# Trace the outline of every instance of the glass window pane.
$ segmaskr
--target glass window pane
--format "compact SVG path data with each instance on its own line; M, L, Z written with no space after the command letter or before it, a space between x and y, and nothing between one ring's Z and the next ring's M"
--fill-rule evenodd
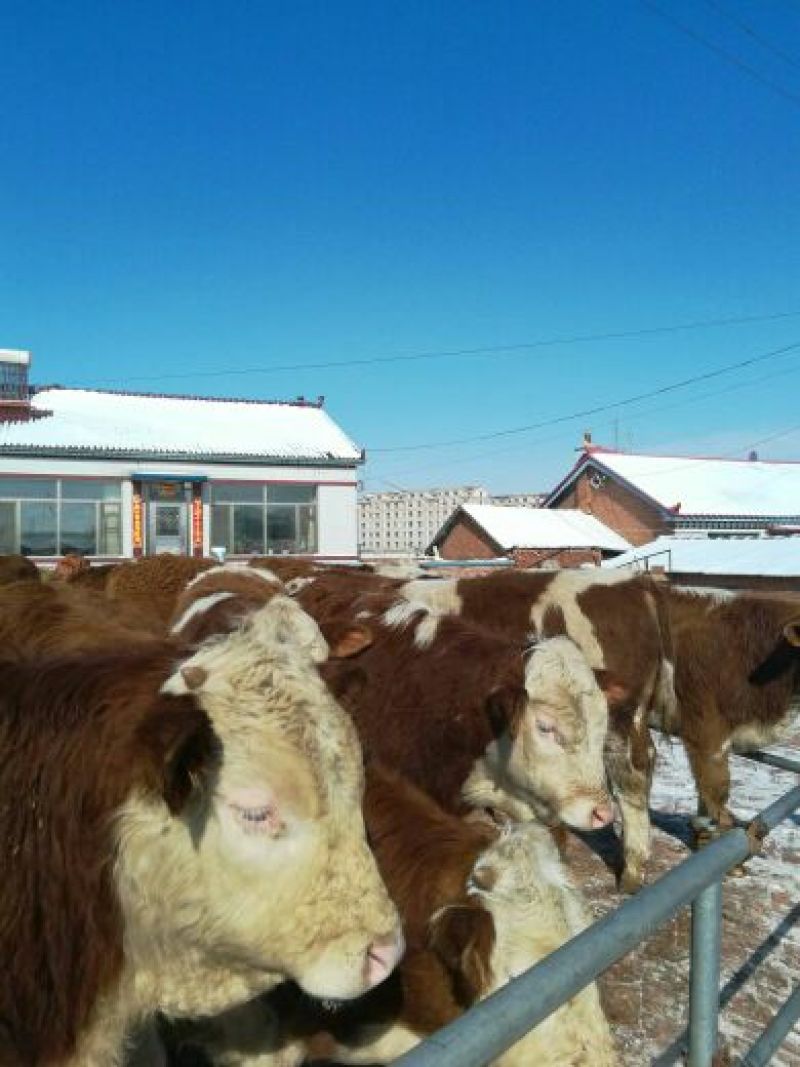
M92 503L63 503L61 509L61 553L79 553L85 555L97 555L96 518L96 505Z
M233 554L250 554L254 553L263 554L264 548L263 508L250 505L232 506L233 516Z
M298 551L305 552L317 552L317 506L297 506Z
M117 503L101 503L100 508L100 534L99 555L122 555L122 524L121 505Z
M16 538L16 504L12 502L0 502L0 553L6 554L19 552L19 548Z
M33 478L29 479L9 478L0 477L0 498L9 499L54 499L56 495L56 480Z
M292 484L267 485L267 499L269 503L312 503L316 501L316 485Z
M211 484L211 501L218 503L263 503L264 485L256 483L227 483L220 482Z
M121 496L121 481L95 479L89 480L71 479L61 481L61 495L63 499L92 501L97 500L119 500Z
M226 505L215 505L210 508L211 516L211 547L224 547L229 553L231 550L230 519L231 508Z
M270 505L267 511L267 548L269 552L282 553L298 552L296 530L296 508L292 505Z
M37 503L22 501L20 505L20 551L26 555L57 555L56 536L56 503Z

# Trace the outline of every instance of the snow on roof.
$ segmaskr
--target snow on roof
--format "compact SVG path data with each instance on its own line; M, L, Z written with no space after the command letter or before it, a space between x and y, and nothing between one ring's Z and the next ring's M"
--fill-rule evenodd
M53 414L28 422L8 422L0 424L0 454L7 449L90 450L117 453L142 453L217 456L247 456L271 458L358 461L361 452L320 406L305 404L130 394L78 389L51 388L35 392L34 407Z
M776 462L630 454L597 449L589 453L587 463L596 462L619 476L668 510L680 505L677 515L712 515L779 516L800 514L800 462Z
M694 538L664 536L605 562L603 566L616 568L648 559L650 567L663 567L668 573L789 577L800 576L800 537L706 538Z
M463 504L461 510L477 523L505 550L513 548L594 548L621 552L631 547L629 543L594 517L578 510L552 510L540 508L491 505Z

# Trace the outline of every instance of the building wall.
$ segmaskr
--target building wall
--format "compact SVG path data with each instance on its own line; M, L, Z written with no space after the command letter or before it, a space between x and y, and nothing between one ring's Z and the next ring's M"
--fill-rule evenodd
M440 558L451 560L466 559L491 559L501 555L483 532L465 516L461 516L439 544L439 554Z
M188 475L202 474L214 481L287 482L317 485L319 543L317 555L332 558L357 558L357 526L356 473L353 468L332 468L271 465L267 466L143 460L87 460L0 455L0 477L32 477L112 478L121 480L122 556L128 559L132 554L133 499L132 482L141 474ZM209 485L205 483L202 490L203 512L203 549L207 554L210 548L210 522Z
M517 566L521 568L539 568L543 566L550 568L574 568L589 564L599 566L603 554L598 549L543 549L527 548L512 550L512 556Z
M562 509L576 508L594 516L635 546L650 542L660 535L670 532L670 524L663 521L659 511L645 502L637 495L626 489L611 478L607 478L600 488L593 486L590 480L597 474L593 469L583 471L570 488L553 506Z
M488 503L491 499L487 490L480 487L466 486L420 491L405 491L363 494L358 503L359 544L362 553L373 555L421 555L450 516L462 503Z

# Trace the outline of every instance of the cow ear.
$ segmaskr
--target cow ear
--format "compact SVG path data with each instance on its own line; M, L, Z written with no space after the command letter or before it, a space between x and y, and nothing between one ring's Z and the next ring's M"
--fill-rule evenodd
M176 815L183 811L192 795L199 792L219 762L221 745L208 716L190 697L174 697L162 694L139 729L139 739L144 748L149 781L152 788L160 793L172 814Z
M332 632L326 634L330 649L330 659L346 659L354 657L372 645L374 640L373 632L368 626L361 624L348 624L340 628L334 628Z
M491 915L483 907L467 905L444 908L432 918L429 927L429 947L438 955L452 975L457 997L465 1007L475 1002L487 989L491 981L490 960L495 938L494 925Z
M618 706L624 703L630 695L630 690L614 673L605 669L595 669L594 674L597 682L606 699L609 706Z
M783 636L788 643L795 648L800 648L800 619L794 619L786 624L783 629Z
M527 693L523 686L506 685L497 688L490 693L486 699L485 706L486 713L494 736L499 737L506 731L513 736L517 734L527 702Z

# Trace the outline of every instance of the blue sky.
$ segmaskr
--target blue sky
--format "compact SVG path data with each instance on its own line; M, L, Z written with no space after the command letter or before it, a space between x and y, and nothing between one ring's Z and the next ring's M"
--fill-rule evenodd
M508 438L414 451L380 451L487 434L599 406L800 341L800 7L788 0L651 0L707 43L692 38L642 0L323 2L64 3L6 1L0 9L4 84L0 123L0 345L33 349L35 380L166 391L287 398L325 394L327 408L368 452L366 488L481 483L498 492L546 489L566 471L585 427L599 440L654 451L742 454L757 440L762 456L800 457L800 350L649 401ZM779 320L475 356L286 371L275 367L517 344L779 312L799 312Z

